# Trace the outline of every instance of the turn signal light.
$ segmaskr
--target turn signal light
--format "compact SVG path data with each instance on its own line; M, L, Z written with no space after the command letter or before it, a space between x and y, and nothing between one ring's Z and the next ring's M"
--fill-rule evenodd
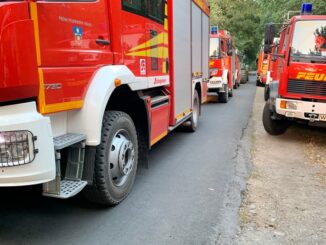
M287 107L287 102L283 100L280 102L280 108L282 109L286 109Z

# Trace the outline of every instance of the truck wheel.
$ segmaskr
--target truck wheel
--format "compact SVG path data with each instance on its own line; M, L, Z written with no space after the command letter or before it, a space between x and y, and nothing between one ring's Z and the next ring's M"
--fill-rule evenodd
M266 131L271 135L278 136L276 135L281 135L285 133L289 125L287 121L283 119L277 120L273 120L269 102L268 101L265 105L263 112L263 125Z
M125 199L132 189L136 175L138 160L138 148L137 133L133 122L129 115L123 112L115 111L106 111L103 119L101 143L96 149L95 166L93 185L86 189L84 195L89 201L99 204L109 206L117 205Z
M218 96L219 102L224 103L228 103L229 97L229 91L227 86L226 84L225 92L221 93L218 93Z
M193 107L192 116L190 120L190 124L189 128L190 132L195 132L197 129L199 123L200 107L200 101L199 96L197 90L195 90L194 95Z
M233 87L229 92L229 97L233 97L234 93L233 95L234 92Z

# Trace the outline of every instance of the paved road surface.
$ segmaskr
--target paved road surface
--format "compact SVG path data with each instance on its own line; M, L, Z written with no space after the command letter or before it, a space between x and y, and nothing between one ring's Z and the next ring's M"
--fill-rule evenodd
M39 197L38 192L35 188L0 190L1 199L0 204L0 244L112 244L116 245L151 244L209 244L218 238L217 231L222 221L226 218L222 209L225 202L226 191L234 174L237 145L250 114L255 92L254 81L242 86L228 104L211 103L204 106L199 129L195 134L180 132L173 133L154 147L150 154L150 166L148 170L142 169L137 177L133 192L120 206L110 209L100 209L91 205L83 203L78 199L63 201Z

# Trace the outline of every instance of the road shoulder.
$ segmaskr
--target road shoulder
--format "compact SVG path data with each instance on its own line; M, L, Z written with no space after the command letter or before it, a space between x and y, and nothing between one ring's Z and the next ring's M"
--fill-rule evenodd
M247 183L247 187L239 214L241 229L235 243L240 244L282 244L323 244L326 239L326 164L326 131L322 129L315 129L297 126L291 127L285 135L278 137L272 137L264 131L261 121L261 117L264 103L262 89L258 87L252 117L250 124L253 132L251 154L253 165L251 175Z

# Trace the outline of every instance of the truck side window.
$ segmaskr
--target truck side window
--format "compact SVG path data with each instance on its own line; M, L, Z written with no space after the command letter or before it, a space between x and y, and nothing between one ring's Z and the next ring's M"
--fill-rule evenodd
M164 23L164 0L122 0L122 9L132 13L140 15L153 20L162 24Z
M143 0L122 0L122 8L127 11L137 14L142 14L143 16Z
M148 13L149 17L154 19L162 23L163 23L164 19L164 7L163 0L152 0L150 1L145 1L148 5Z
M287 29L286 32L284 41L282 49L282 51L286 50L287 44L288 46L289 34L289 29Z

